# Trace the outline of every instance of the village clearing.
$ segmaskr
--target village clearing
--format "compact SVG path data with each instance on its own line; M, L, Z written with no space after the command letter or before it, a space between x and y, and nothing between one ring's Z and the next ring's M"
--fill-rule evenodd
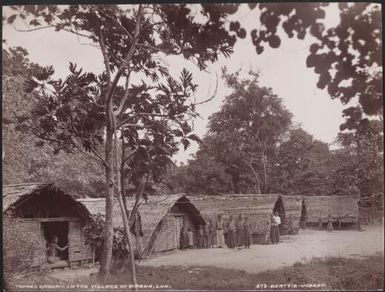
M305 284L321 284L325 286L312 290L383 290L383 278L384 259L383 250L383 225L366 226L363 231L349 230L336 230L331 233L311 229L303 230L297 235L282 236L282 242L277 245L252 245L249 250L209 249L178 251L172 254L164 254L139 263L138 270L139 284L166 285L165 289L244 290L256 289L257 284L293 283L298 285ZM84 285L89 288L83 291L94 291L91 285L103 285L112 283L117 284L130 284L130 276L128 272L114 274L108 283L103 283L95 277L96 268L89 269L74 269L56 270L47 274L28 274L10 278L6 285L11 292L18 285L59 285L61 290L69 291L66 285ZM110 291L125 291L128 289L114 289ZM29 291L25 289L15 291ZM273 290L286 290L277 288Z
M336 230L330 233L323 230L322 231L309 229L301 230L299 234L293 235L281 236L281 242L277 245L253 245L248 249L234 250L226 248L184 250L158 256L140 263L141 265L150 266L212 266L223 268L234 269L251 273L257 273L269 270L273 270L292 265L298 262L306 263L313 258L334 257L339 257L356 258L379 254L383 254L384 246L384 232L382 224L374 226L364 226L364 231L348 230Z

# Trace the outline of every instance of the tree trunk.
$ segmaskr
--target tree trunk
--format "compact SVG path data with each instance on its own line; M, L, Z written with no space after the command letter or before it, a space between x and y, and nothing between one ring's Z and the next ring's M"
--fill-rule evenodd
M134 284L134 289L137 290L136 286L137 284L136 270L135 261L134 250L132 246L131 234L130 229L130 225L128 219L128 210L126 205L123 200L123 195L125 186L124 185L124 161L125 157L124 152L124 141L122 136L122 152L121 163L119 163L118 158L118 139L116 130L114 127L114 135L115 157L116 173L116 177L118 181L118 187L117 194L118 200L121 210L124 226L127 242L131 268L132 283ZM114 117L111 118L114 120Z
M264 193L266 193L267 187L267 157L265 153L263 153L263 166L264 178L264 182L263 189Z
M258 173L257 172L249 161L248 163L247 161L246 165L250 168L254 175L256 183L256 192L257 194L261 194L260 182Z
M129 251L130 262L131 266L131 270L132 282L135 286L134 289L136 290L137 281L136 272L135 259L134 254L134 250L132 246L131 234L130 231L129 224L127 216L126 209L124 205L121 193L119 191L118 198L119 203L122 213L125 231L126 234Z
M113 157L112 144L113 146L113 130L110 121L107 121L107 123L105 149L106 175L106 185L107 189L106 194L105 226L104 227L103 251L102 256L100 273L106 278L110 276L110 269L112 257L113 237L113 208L114 188Z

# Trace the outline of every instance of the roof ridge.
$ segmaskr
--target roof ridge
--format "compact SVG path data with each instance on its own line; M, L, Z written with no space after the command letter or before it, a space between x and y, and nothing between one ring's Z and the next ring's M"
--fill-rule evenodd
M147 197L150 198L156 198L165 197L167 198L177 196L186 196L186 194L184 193L178 193L176 194L172 194L156 195L152 195ZM78 198L75 200L80 201L96 201L103 200L107 199L105 197L95 198L90 197L87 197L83 198ZM129 199L134 199L133 197L125 196Z
M88 197L90 198L86 197L88 198L77 198L76 201L89 201L87 202L95 201L99 201L107 199L103 197L99 198L94 198Z
M1 186L4 188L7 187L27 186L34 185L50 185L54 183L51 182L33 182L29 183L25 183L11 184Z

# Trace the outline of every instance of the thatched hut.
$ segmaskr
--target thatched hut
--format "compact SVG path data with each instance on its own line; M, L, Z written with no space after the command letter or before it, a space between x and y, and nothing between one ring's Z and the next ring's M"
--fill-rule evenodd
M252 227L253 243L268 243L270 231L270 217L273 211L277 210L282 220L281 230L285 233L296 233L299 229L299 223L301 215L301 209L302 199L296 196L288 197L277 194L238 194L236 195L206 196L190 196L191 200L201 212L203 216L206 220L210 220L215 223L219 214L223 216L226 221L231 214L235 217L241 214L248 217Z
M64 246L70 243L68 249L59 254L63 260L60 264L64 266L83 261L88 259L90 254L90 248L85 244L85 240L82 229L90 218L87 209L70 195L61 190L55 185L51 183L26 183L22 184L9 185L3 186L4 252L4 258L5 262L17 262L22 266L26 268L31 267L37 267L47 263L47 243L55 236L59 238L58 246Z
M195 233L199 225L204 225L205 222L199 211L184 194L174 194L172 195L150 196L147 201L141 200L138 210L141 220L141 225L143 233L143 237L137 237L134 243L136 251L143 256L149 256L156 253L173 250L179 248L180 240L180 231L182 226L189 228ZM78 202L82 203L89 211L92 215L100 214L105 216L105 198L96 199L87 198L85 199L78 199ZM120 206L116 200L114 206L114 216L113 225L117 228L123 228L123 224ZM134 203L133 199L127 198L127 207L130 212L133 207Z
M351 196L305 196L304 199L306 205L307 211L307 223L310 225L318 224L319 220L324 224L328 222L328 216L331 215L333 222L337 222L339 219L344 224L353 224L357 223L359 216L359 212L358 199Z
M384 211L383 207L384 199L383 194L379 193L380 194L373 194L369 196L365 197L359 199L358 203L359 207L359 212L360 224L370 224L368 223L374 224L378 219L379 221L383 220Z

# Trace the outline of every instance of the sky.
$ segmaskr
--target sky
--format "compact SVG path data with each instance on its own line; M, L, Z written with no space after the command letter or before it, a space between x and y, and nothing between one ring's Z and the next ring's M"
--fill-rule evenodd
M293 121L300 125L316 139L330 144L331 148L339 130L339 125L343 122L342 111L346 106L342 105L339 100L332 100L326 90L321 90L316 87L318 76L312 69L306 67L306 58L313 40L309 35L305 40L289 39L282 31L278 31L282 41L280 48L272 49L267 46L261 55L257 55L249 37L237 41L233 53L230 58L220 57L216 63L210 65L206 71L200 71L194 64L176 56L162 58L169 67L170 72L180 72L184 66L193 73L195 83L199 85L196 95L197 100L205 100L213 95L218 84L215 97L210 101L197 107L200 117L194 121L194 132L202 137L206 134L208 117L220 109L224 99L230 92L221 79L221 68L225 65L230 73L241 69L244 73L251 69L260 72L260 85L272 88L273 92L283 99L283 103L294 115ZM62 32L58 33L48 29L31 32L19 32L14 29L26 29L25 24L17 23L13 26L3 25L3 36L8 46L20 46L28 50L30 60L43 66L53 65L56 71L56 76L63 78L68 72L68 65L70 61L76 63L86 71L99 72L103 70L102 56L99 50L91 45L85 40L79 39L70 33ZM257 9L249 10L246 5L241 5L240 9L228 20L239 20L248 32L259 25ZM336 25L339 21L337 3L331 3L327 10L325 22L326 27ZM187 151L181 150L172 158L178 162L187 162L198 149L198 145L194 143ZM3 15L10 16L11 10L4 6Z

